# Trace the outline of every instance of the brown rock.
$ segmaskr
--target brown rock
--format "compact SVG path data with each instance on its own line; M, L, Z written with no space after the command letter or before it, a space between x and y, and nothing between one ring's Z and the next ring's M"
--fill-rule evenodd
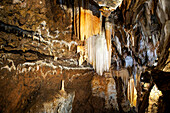
M19 23L22 25L25 24L27 20L25 20L27 19L21 16L20 17Z

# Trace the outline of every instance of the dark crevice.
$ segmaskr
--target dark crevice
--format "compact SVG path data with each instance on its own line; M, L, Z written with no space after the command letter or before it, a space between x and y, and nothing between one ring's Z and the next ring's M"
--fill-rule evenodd
M20 50L7 50L3 48L4 49L0 49L0 51L3 51L5 53L10 53L24 55L25 53L29 53L36 54L37 55L39 59L51 58L54 59L54 56L48 55L46 55L37 51L29 50L24 51Z
M16 36L29 37L33 37L34 33L34 31L32 31L24 30L18 27L13 25L5 24L4 22L0 21L0 31L4 31L3 32L15 34Z
M139 108L138 106L139 112L140 113L144 113L146 109L149 105L149 98L150 92L154 85L152 82L148 90L148 91L145 92L143 99L140 103Z
M118 106L119 107L119 111L120 113L124 113L123 109L121 105L123 97L123 86L122 88L123 84L122 86L123 83L121 78L119 77L114 77L116 84L117 100Z

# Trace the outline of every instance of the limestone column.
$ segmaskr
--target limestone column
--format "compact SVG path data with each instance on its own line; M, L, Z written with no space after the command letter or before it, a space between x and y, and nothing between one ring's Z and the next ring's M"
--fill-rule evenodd
M111 36L112 26L109 22L109 18L107 17L106 16L105 29L105 34L107 46L107 48L109 55L108 54L109 59L108 57L109 62L109 66L110 68L111 60L111 52L112 54L111 49Z

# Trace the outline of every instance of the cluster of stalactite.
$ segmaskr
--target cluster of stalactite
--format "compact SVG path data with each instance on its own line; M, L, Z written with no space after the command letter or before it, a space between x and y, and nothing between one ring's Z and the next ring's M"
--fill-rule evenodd
M91 64L98 74L102 75L104 71L109 71L109 67L116 66L118 70L123 67L128 68L130 77L125 78L131 78L128 83L128 88L127 86L128 94L128 98L132 106L136 106L136 96L136 92L140 93L140 75L141 71L144 71L146 67L151 67L162 68L164 64L167 61L168 53L164 51L169 47L168 43L169 35L168 29L169 24L168 22L169 18L169 14L166 14L169 10L166 4L170 3L167 1L157 1L149 0L151 1L143 0L123 0L121 4L118 4L119 7L114 10L110 8L104 7L99 7L93 2L88 1L84 1L74 2L73 19L74 30L74 34L82 41L84 41L84 45L78 46L77 52L80 52L79 65L81 65L85 60ZM102 33L104 28L105 40L101 41L107 43L107 49L103 49L99 52L97 52L96 47L99 48L98 44L105 45L101 43L97 43L99 39L98 39ZM98 4L101 5L102 1L97 1ZM99 60L97 61L97 57L98 56ZM101 52L105 50L107 52ZM163 14L159 13L162 11ZM104 1L107 3L109 1Z
M168 56L168 51L169 45L168 45L170 37L169 36L169 32L167 32L168 26L169 26L168 22L169 20L167 12L169 12L169 7L168 9L167 4L170 2L166 0L162 1L157 1L149 0L151 1L141 0L124 0L121 5L121 7L117 8L110 16L110 20L113 24L113 37L112 41L113 47L113 51L112 56L116 58L114 58L117 65L118 66L123 65L121 66L129 67L130 76L134 78L134 80L130 79L129 81L128 88L128 93L127 95L131 105L138 106L140 109L139 104L139 98L145 94L141 95L140 74L139 70L143 71L142 70L146 69L146 67L154 67L157 69L163 69L164 67L164 63L167 62ZM135 90L137 90L138 95L137 99L136 99ZM162 11L162 15L161 16L160 11ZM134 101L135 100L137 100L137 103ZM158 59L158 65L157 63L156 59L157 61Z
M100 75L106 76L105 72L107 71L111 77L117 75L111 71L118 70L126 68L129 70L123 73L125 74L116 74L122 79L121 85L124 85L123 93L127 93L127 98L132 106L138 107L139 101L140 101L141 91L140 77L141 71L145 71L145 67L149 67L163 70L167 62L169 51L168 53L170 38L170 20L169 22L170 14L170 8L169 7L170 1L166 0L113 0L113 4L111 4L107 7L110 0L105 0L102 4L101 0L54 0L38 1L36 6L38 10L23 4L33 4L26 1L13 0L13 5L17 5L14 7L21 7L18 12L22 14L19 15L14 11L18 17L22 17L23 12L22 7L28 9L28 14L25 15L25 19L19 18L18 23L14 21L16 17L11 14L6 15L6 12L0 4L0 9L4 15L0 19L0 30L4 36L0 38L2 40L1 47L2 52L18 53L23 56L24 61L31 61L48 58L53 61L57 61L61 70L64 69L89 69L87 68L75 68L79 66L81 67L85 61L92 65L96 72ZM1 69L16 70L14 63L13 62L11 67L7 66L1 67ZM77 47L77 53L79 53L79 58L75 55L76 49L73 47ZM41 3L46 8L42 10ZM158 83L158 89L162 86ZM4 7L8 10L9 5ZM48 64L56 68L56 66L53 66L52 63ZM21 6L15 4L19 4L22 3ZM105 2L106 6L102 6ZM40 18L34 15L39 15ZM73 65L73 68L68 67ZM39 70L38 65L36 70ZM156 61L156 60L158 60L158 65ZM27 69L31 71L31 68ZM26 72L23 69L22 72Z
M110 16L110 20L113 24L113 37L112 41L113 47L113 52L112 54L116 61L117 66L121 65L126 67L130 67L129 70L130 74L134 79L134 85L131 79L129 81L128 88L127 90L129 91L129 87L131 91L132 92L128 92L130 94L127 94L132 106L134 104L138 105L140 96L143 96L143 98L148 96L146 96L150 90L149 89L145 96L145 94L141 95L140 82L140 70L146 71L144 70L148 67L163 70L168 61L169 52L169 43L170 35L168 31L166 30L169 30L169 15L170 9L169 11L168 5L170 2L167 0L160 1L156 1L150 0L151 1L141 0L124 0L121 5L121 7L117 8ZM138 95L137 104L132 101L136 98L135 97L129 98L129 95L134 95L133 92L134 92L134 87L135 87L137 91ZM142 108L139 107L139 111L141 110L142 112ZM169 69L165 70L163 71L169 71L167 70ZM160 85L159 88L161 88ZM117 63L120 62L122 63Z
M169 12L169 9L166 5L170 3L166 0L162 1L157 1L149 0L151 1L141 0L123 0L122 4L114 11L113 11L109 17L105 16L101 19L100 17L100 24L104 23L106 37L105 38L107 43L108 49L110 45L112 47L112 55L110 56L112 59L112 66L115 62L118 70L122 67L128 68L130 75L130 79L128 83L128 98L132 106L136 106L137 95L137 90L139 94L140 92L140 71L144 71L148 67L154 67L158 69L163 69L164 65L168 58L168 52L164 52L169 48L169 32L167 31L169 28L169 15L166 13ZM84 55L89 54L92 56L85 56L91 59L94 55L89 52L85 51ZM91 48L96 47L96 43L92 41ZM90 60L89 63L91 63L96 70L96 64ZM84 43L89 43L89 40L95 40L94 36ZM82 40L89 38L83 34L84 35L80 35L86 38L79 38ZM96 71L100 74L104 72L109 70L104 70L100 72ZM103 15L105 10L100 9ZM99 30L101 33L101 24ZM107 25L111 25L108 29ZM159 13L162 11L163 14ZM102 51L100 55L102 56ZM86 29L84 33L86 33ZM109 43L112 42L112 46L111 43Z
M161 54L159 50L162 46L160 43L163 37L161 31L161 25L158 17L156 11L157 6L154 5L159 4L152 1L144 1L146 0L138 1L128 1L124 0L121 5L120 7L119 7L114 11L112 13L109 17L101 17L101 16L100 12L96 13L95 14L93 10L94 9L90 10L89 5L91 5L91 3L87 1L77 2L82 4L83 5L79 5L78 9L74 9L74 32L77 37L82 41L92 36L101 34L102 29L104 26L105 30L105 33L107 45L108 49L111 44L111 39L113 44L112 49L112 55L115 60L116 60L117 64L117 66L123 66L128 67L133 65L148 66L152 67L157 65L155 62L160 54ZM99 16L94 16L97 14ZM103 9L102 12L104 12ZM126 64L123 63L125 62Z

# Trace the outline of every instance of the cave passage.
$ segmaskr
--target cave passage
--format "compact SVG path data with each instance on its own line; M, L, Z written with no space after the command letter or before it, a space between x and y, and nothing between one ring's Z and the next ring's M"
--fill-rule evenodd
M0 90L0 113L91 113L168 113L170 106L169 102L170 98L170 32L170 0L35 0L1 0L0 3Z

